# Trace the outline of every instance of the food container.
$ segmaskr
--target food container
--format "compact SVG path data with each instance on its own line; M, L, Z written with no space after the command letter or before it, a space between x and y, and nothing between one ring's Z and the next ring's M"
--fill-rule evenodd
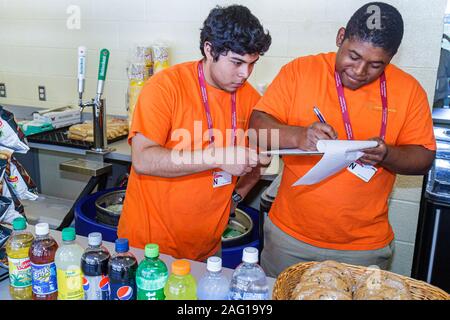
M253 228L253 222L250 216L239 208L235 209L235 217L230 217L227 227L222 235L222 247L227 248L244 244L250 242Z
M117 191L109 192L101 196L95 201L96 213L96 221L104 224L113 226L117 226L120 218L125 197L125 190L119 190Z

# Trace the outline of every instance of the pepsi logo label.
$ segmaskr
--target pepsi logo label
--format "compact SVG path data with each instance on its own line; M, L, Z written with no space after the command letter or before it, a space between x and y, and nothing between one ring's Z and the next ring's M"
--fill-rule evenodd
M82 283L82 284L84 291L88 291L90 287L90 284L88 279L84 277L83 276Z
M132 298L133 294L133 289L129 286L121 286L117 291L117 296L119 300L129 300Z
M101 291L109 291L110 289L110 285L109 278L106 276L102 276L102 277L99 283L99 287Z

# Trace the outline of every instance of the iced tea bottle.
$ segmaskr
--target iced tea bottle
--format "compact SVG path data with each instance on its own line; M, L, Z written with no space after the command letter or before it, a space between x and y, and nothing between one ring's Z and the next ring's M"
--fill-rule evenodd
M26 228L27 224L25 218L20 217L13 220L13 231L6 244L6 251L8 259L10 283L10 294L12 299L17 300L29 300L32 298L31 283L31 268L29 254L29 249L34 238L31 232L27 231Z
M31 264L32 286L32 300L57 300L58 293L57 290L57 278L55 261L55 254L58 248L57 242L50 236L48 223L38 223L35 228L36 237L31 246L29 253Z

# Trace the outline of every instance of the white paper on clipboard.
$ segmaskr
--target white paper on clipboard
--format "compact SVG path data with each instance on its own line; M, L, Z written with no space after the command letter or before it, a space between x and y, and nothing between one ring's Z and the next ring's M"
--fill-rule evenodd
M323 155L320 161L303 176L295 182L292 186L307 185L311 185L319 182L345 168L353 162L359 159L364 154L361 150L378 146L377 145L377 141L346 140L319 140L317 144L317 151L306 151L298 149L284 149L267 151L266 154L275 155L299 155L303 156L312 155Z

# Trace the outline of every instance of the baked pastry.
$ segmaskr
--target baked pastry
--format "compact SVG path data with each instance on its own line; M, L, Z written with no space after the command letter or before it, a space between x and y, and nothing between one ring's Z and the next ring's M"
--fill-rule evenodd
M352 296L351 293L346 293L329 287L318 285L311 283L302 283L300 282L293 291L291 295L291 300L352 300Z
M299 282L305 284L309 283L328 288L347 294L352 295L353 287L354 286L353 279L351 272L343 265L335 261L327 260L328 261L321 262L307 269L303 274Z
M382 270L374 269L376 270L369 270L359 278L355 286L354 299L357 300L411 300L412 298L408 284L400 278L400 277Z
M94 142L93 129L93 125L92 121L87 121L80 124L76 124L71 126L68 131L68 139L80 140L90 142ZM112 118L108 116L106 126L106 131L107 139L111 140L117 137L127 135L128 133L128 123L126 119Z

